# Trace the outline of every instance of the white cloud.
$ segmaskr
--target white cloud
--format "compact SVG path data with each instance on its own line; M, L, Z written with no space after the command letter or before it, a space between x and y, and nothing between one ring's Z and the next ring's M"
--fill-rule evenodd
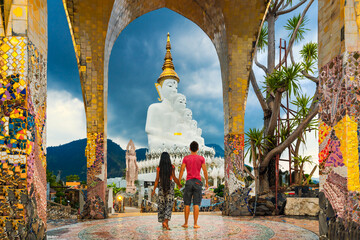
M82 100L74 97L68 92L64 90L60 91L54 90L49 90L47 98L47 145L50 146L55 146L79 139L86 138L86 125L84 105Z
M200 63L203 65L210 66L215 64L219 66L219 62L215 47L208 36L199 28L195 26L188 26L187 28L181 29L177 31L176 37L171 39L174 46L172 50L176 56L180 58L182 62L193 63Z
M186 85L184 91L186 96L199 98L204 99L219 99L219 101L222 101L222 87L221 74L219 69L215 67L209 67L200 69L184 76L189 79L191 83Z
M199 99L218 99L222 102L222 80L219 59L215 48L209 37L199 28L193 25L189 26L186 24L180 29L174 29L173 32L175 33L171 40L173 48L172 53L176 70L181 80L179 87L180 89L184 89L184 93L187 97ZM163 41L160 42L163 46Z

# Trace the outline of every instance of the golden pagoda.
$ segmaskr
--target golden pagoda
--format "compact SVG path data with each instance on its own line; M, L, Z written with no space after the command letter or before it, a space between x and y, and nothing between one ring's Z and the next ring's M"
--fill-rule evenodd
M166 52L162 69L163 71L160 75L157 81L158 83L158 84L162 85L163 81L166 79L173 79L177 81L179 83L180 80L176 72L175 71L174 65L172 61L171 50L170 38L170 34L168 32L167 37Z

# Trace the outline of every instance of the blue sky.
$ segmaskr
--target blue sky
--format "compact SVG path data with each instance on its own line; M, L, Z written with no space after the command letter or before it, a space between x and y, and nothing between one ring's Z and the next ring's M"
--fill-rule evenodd
M167 9L159 9L136 19L126 27L117 40L112 51L109 68L108 128L108 137L118 143L124 148L129 140L133 139L137 147L147 147L147 139L145 131L146 112L149 105L157 101L157 94L154 84L161 72L165 52L166 36L167 32L171 33L172 53L175 69L180 78L179 91L186 96L188 106L193 112L193 117L203 131L204 143L216 143L223 147L223 108L221 75L219 61L214 47L207 35L195 24L178 14ZM48 1L49 40L48 57L48 145L53 146L66 143L78 139L86 137L85 117L82 99L81 88L75 56L62 1ZM245 118L245 130L255 127L262 128L263 114L255 96L251 88L249 95ZM308 25L311 30L306 35L306 42L317 41L317 0L310 9L308 14L311 18ZM286 15L277 21L277 27L280 31L276 38L287 37L287 32L281 29L290 15ZM303 92L313 93L315 86L309 82L303 82ZM255 69L255 74L261 82L263 74L260 69ZM259 60L265 65L266 53L258 55ZM294 47L296 52L301 49L301 44Z

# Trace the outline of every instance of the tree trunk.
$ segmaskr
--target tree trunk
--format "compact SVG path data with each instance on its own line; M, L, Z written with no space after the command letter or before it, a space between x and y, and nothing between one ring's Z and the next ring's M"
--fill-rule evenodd
M268 30L268 56L267 60L268 74L273 73L275 66L275 21L276 19L273 13L269 12L267 16ZM259 192L264 192L269 191L269 187L275 184L275 178L272 176L275 176L275 157L269 164L266 170L259 172L260 187L261 191ZM275 99L272 95L268 94L266 101L271 110L264 112L264 129L267 130L270 124L271 115L273 114L274 103ZM272 150L270 148L264 150L264 157Z
M295 149L293 156L294 160L293 159L294 163L294 177L293 182L297 184L299 184L300 175L299 172L299 165L298 160L297 160L294 158L299 156L298 152L299 153L300 146L301 142L301 135L297 140L296 142Z
M255 193L257 196L260 192L260 188L259 175L259 170L256 168L254 168L255 180Z
M272 74L274 70L275 66L275 16L271 13L269 12L266 19L268 24L268 52L267 65L268 73L266 74ZM266 94L269 96L265 99L267 103L270 108L270 110L264 112L264 129L267 129L269 125L273 107L274 98L271 94Z
M260 173L259 174L259 189L258 193L262 193L267 192L270 190L269 186L269 182L268 175L267 171L265 171Z
M268 30L268 57L267 61L268 65L268 73L270 74L274 71L275 65L275 15L269 12L267 16Z

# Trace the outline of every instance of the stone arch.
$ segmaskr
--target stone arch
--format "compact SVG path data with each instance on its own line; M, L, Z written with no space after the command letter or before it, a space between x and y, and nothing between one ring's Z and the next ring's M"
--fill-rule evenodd
M121 31L133 20L151 11L165 7L180 14L195 23L209 36L215 47L219 58L222 75L224 111L225 149L225 162L228 194L233 193L242 183L244 166L243 161L244 135L244 117L249 74L251 68L252 56L256 43L257 36L265 14L268 4L261 0L251 1L224 1L206 0L202 1L190 0L90 0L86 1L74 0L63 0L75 49L80 75L87 121L87 133L88 141L86 150L88 170L88 197L105 202L106 170L106 141L108 70L109 59L113 45Z

